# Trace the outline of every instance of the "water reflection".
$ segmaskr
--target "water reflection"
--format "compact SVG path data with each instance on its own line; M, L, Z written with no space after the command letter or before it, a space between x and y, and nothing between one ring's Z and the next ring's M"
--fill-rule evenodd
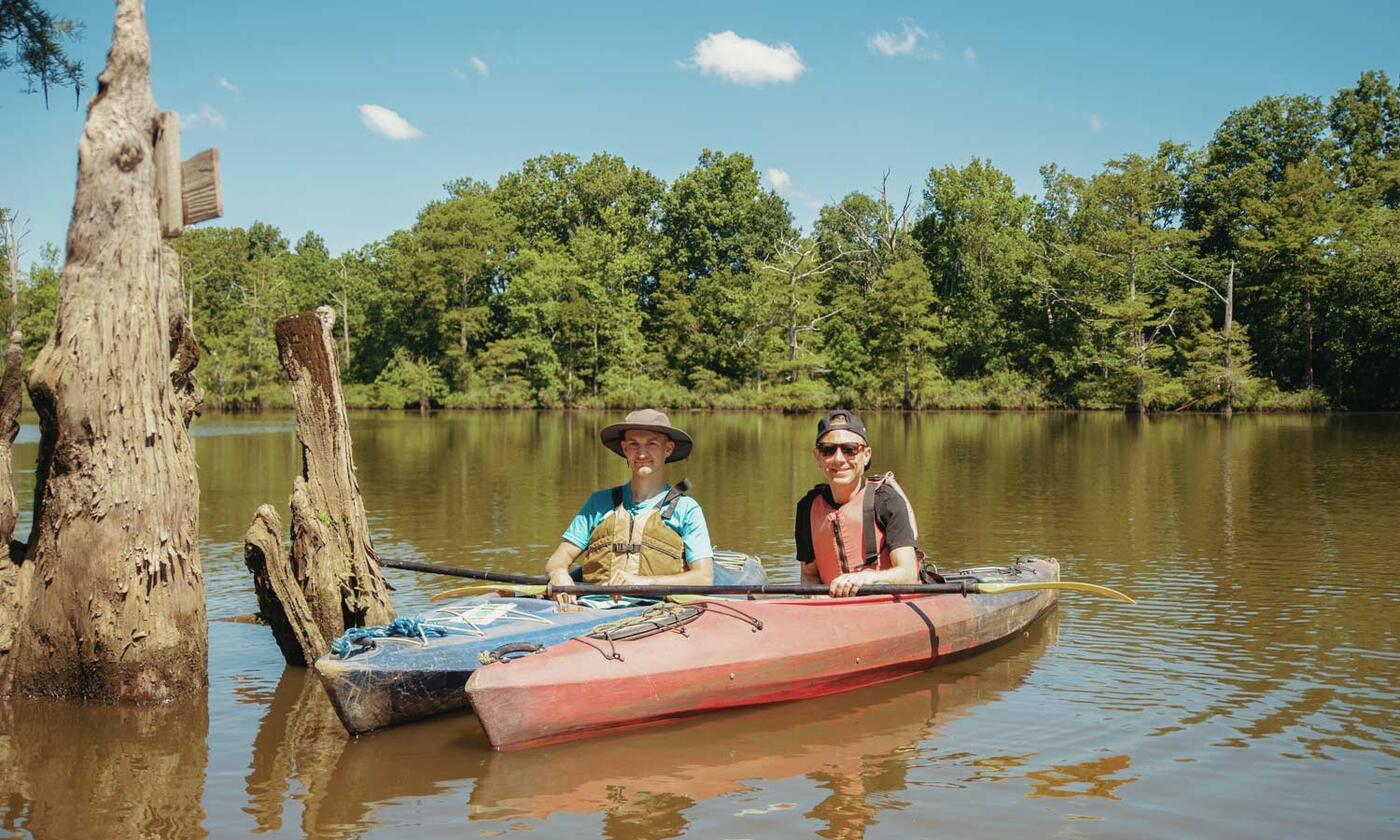
M207 833L203 803L209 722L206 697L199 696L156 706L97 706L65 701L15 700L0 704L0 790L9 794L0 801L0 828L37 837L202 837Z
M130 835L155 825L177 835L452 836L526 831L636 837L685 831L694 836L887 835L985 836L991 812L1000 836L1393 836L1400 773L1400 580L1394 573L1400 505L1400 416L1175 417L1132 424L1113 414L881 414L867 416L879 468L896 470L914 505L932 555L945 565L999 563L1018 551L1060 555L1066 577L1110 583L1141 598L1136 608L1066 596L1053 619L1061 642L1000 678L1001 659L977 657L952 670L832 699L730 714L540 753L491 755L473 717L460 715L347 742L317 687L284 668L266 629L217 623L211 629L209 709L191 717L174 712L0 701L0 836ZM511 572L535 572L586 492L624 478L625 466L595 442L612 413L491 413L354 415L357 463L377 546L387 555ZM675 414L698 444L684 465L719 543L762 554L774 580L793 581L791 506L819 477L808 457L812 418L766 414ZM256 607L239 546L258 503L284 504L299 464L289 417L202 417L196 425L201 484L201 541L211 617L249 613ZM453 580L391 571L396 606L412 614ZM22 505L32 500L34 443L16 447L16 477ZM108 773L83 745L92 739L126 771ZM123 722L121 714L170 715L170 725Z
M299 669L287 669L259 726L246 785L248 805L260 831L281 830L291 801L301 803L301 831L308 836L341 836L366 831L382 821L380 808L400 801L470 788L462 821L507 823L594 814L602 814L602 831L609 839L678 837L692 826L687 814L701 802L750 792L775 779L805 779L824 794L804 816L822 823L822 837L860 837L899 801L920 742L937 737L938 727L1020 686L1055 637L1058 617L1053 611L1023 636L995 650L930 673L836 697L705 716L671 726L521 752L493 753L473 716L460 714L347 740L319 685Z

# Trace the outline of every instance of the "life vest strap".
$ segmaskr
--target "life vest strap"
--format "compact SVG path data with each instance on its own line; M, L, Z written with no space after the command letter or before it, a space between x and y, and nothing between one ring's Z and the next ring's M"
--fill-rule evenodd
M684 478L669 490L658 506L660 510L660 515L663 520L671 517L681 497L685 495L691 487L691 483L688 478Z

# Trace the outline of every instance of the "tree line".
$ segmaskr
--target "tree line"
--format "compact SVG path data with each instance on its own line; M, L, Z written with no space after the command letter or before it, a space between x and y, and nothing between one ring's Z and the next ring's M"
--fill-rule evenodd
M330 303L339 313L336 329L348 399L353 405L477 407L672 406L811 408L839 403L865 407L1223 409L1400 408L1400 170L1400 88L1377 70L1329 98L1273 95L1230 113L1202 149L1166 141L1149 153L1127 153L1086 176L1045 165L1039 196L1026 195L988 160L931 168L919 194L890 195L883 185L824 206L810 232L798 231L784 198L764 187L749 155L705 150L694 168L668 182L609 153L535 156L493 184L463 177L422 208L413 226L335 257L313 231L293 243L270 224L189 230L177 241L208 404L225 408L281 406L290 400L277 363L271 324L286 313ZM20 279L20 318L30 353L43 343L53 316L58 255L52 249Z

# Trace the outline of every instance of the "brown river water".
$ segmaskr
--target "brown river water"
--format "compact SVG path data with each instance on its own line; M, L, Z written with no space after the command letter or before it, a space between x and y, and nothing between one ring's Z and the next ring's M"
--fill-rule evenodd
M712 715L611 737L510 753L492 753L473 715L465 712L349 740L315 679L285 666L265 626L211 621L209 695L150 709L27 700L0 701L0 837L407 836L803 837L1400 837L1400 416L1173 417L1139 422L1112 414L944 414L868 416L877 469L894 469L913 500L928 551L946 568L1002 563L1018 552L1059 556L1065 578L1113 585L1141 599L1136 607L1072 593L1020 639L915 677L824 699ZM625 464L595 442L612 414L456 413L425 417L378 413L351 418L360 480L377 546L385 557L534 574L588 491L626 480ZM773 581L793 582L793 503L821 477L808 454L815 418L760 414L679 414L672 418L696 437L695 454L670 472L691 477L717 545L761 555ZM299 456L290 416L206 417L196 422L203 554L211 619L256 609L240 541L256 505L270 501L284 509ZM456 580L386 569L400 614L419 612ZM16 450L21 503L31 501L36 431L26 426Z

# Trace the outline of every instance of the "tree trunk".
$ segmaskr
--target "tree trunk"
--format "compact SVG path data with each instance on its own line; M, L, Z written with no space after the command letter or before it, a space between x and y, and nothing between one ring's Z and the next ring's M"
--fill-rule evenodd
M1129 413L1140 415L1145 414L1145 385L1142 372L1146 365L1146 340L1142 324L1136 321L1132 329L1132 338L1137 354L1138 371L1134 374L1133 391L1133 403L1128 407ZM1130 253L1128 259L1127 275L1128 281L1128 301L1136 301L1136 261L1135 254Z
M356 479L350 435L332 337L334 310L323 306L315 312L305 312L278 319L275 330L283 368L291 382L296 418L297 436L302 446L303 470L294 487L291 512L292 526L291 565L323 638L332 641L350 627L389 623L395 616L386 585L381 576Z
M20 607L19 574L21 557L12 558L9 544L18 519L18 508L12 480L13 466L13 442L19 430L18 415L22 407L21 378L22 352L20 331L13 331L4 356L4 371L0 383L0 688L2 690Z
M1234 373L1234 365L1232 341L1233 305L1235 263L1232 259L1230 266L1225 304L1224 329L1223 334L1225 349L1226 392L1226 403L1223 409L1223 415L1228 418L1232 416L1233 410L1233 404L1236 399L1236 383Z
M1314 329L1311 288L1304 286L1304 313L1306 333L1305 387L1310 390L1314 388L1315 383L1313 358L1314 354Z
M150 88L150 52L141 0L118 0L113 42L80 142L77 187L53 332L33 364L28 383L41 428L35 495L34 528L18 578L20 602L11 661L12 688L23 692L113 700L160 701L206 686L207 626L197 527L199 492L188 425L200 398L190 374L199 354L185 321L174 252L162 243L155 188L154 140L157 109Z
M272 505L262 505L257 511L245 536L245 563L253 577L261 616L272 629L274 637L288 664L308 666L329 651L329 644L321 633L289 564L283 554L280 539L283 524Z

